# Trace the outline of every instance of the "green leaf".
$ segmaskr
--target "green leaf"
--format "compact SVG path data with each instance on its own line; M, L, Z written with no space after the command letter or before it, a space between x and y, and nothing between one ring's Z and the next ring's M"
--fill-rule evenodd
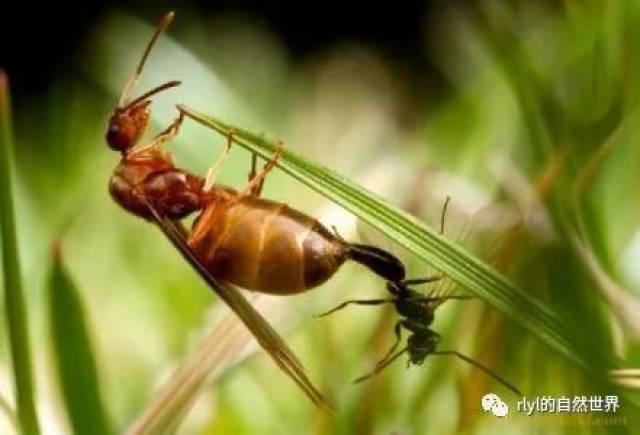
M67 412L74 434L93 434L98 435L110 433L108 419L105 413L99 387L97 368L83 306L78 294L77 288L62 263L59 248L54 249L53 267L49 280L48 290L49 296L49 320L59 380L63 394Z
M413 216L389 204L380 197L327 168L309 161L288 149L284 149L278 167L326 197L339 204L460 284L524 327L552 348L575 363L584 367L588 365L576 346L567 325L551 308L522 290L515 283L457 244L441 235ZM213 117L202 114L180 105L180 110L196 121L224 135L232 133L234 142L266 159L270 158L277 146L277 141L269 140L242 129L224 123Z
M34 392L28 324L21 278L17 241L11 173L11 169L13 154L13 139L8 78L4 72L0 69L0 221L2 240L2 250L5 305L14 375L18 419L23 434L39 434L39 427L34 402Z

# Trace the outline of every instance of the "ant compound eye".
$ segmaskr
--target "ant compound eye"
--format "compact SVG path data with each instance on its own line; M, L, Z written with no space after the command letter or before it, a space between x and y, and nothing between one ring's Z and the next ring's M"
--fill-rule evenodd
M123 139L120 126L114 123L110 123L106 135L106 140L110 148L118 151L127 148L126 144L123 144Z
M106 140L110 148L117 151L125 151L130 148L133 144L131 137L130 129L126 119L121 117L117 118L114 117L110 120L106 134Z
M110 124L108 128L107 134L106 137L108 142L112 142L117 136L120 131L120 127L118 125L114 124Z

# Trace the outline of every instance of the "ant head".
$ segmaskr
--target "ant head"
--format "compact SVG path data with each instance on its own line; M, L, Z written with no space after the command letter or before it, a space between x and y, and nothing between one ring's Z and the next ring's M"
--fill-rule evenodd
M415 365L421 365L428 355L432 354L436 349L438 342L438 336L434 333L427 333L432 331L428 329L425 333L417 334L412 334L408 339L407 344L408 344L407 348L409 355L409 361Z
M128 101L132 90L137 83L150 52L159 36L171 22L174 16L173 12L169 12L160 21L135 71L123 89L118 106L114 111L109 119L106 137L106 141L111 149L125 153L137 143L146 129L149 121L149 112L150 96L180 84L180 81L170 81L154 88L132 101Z
M125 153L137 143L147 127L149 120L149 111L148 107L151 101L145 101L144 103L124 108L116 108L109 119L106 137L107 144L113 150Z

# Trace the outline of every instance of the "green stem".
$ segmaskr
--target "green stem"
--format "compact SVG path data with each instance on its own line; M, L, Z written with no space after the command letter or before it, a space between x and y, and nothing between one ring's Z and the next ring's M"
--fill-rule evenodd
M34 402L31 356L30 351L28 326L21 279L12 194L11 175L10 176L13 147L8 79L4 71L0 70L0 225L2 237L2 252L5 301L5 305L14 374L18 421L24 435L40 434Z

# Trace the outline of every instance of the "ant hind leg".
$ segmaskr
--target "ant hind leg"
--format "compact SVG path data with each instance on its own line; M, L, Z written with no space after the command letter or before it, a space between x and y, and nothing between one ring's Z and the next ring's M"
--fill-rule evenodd
M522 392L516 387L504 378L499 375L489 368L474 359L459 352L454 350L443 350L441 351L435 351L431 353L434 355L447 355L454 356L460 359L477 368L493 378L494 379L510 390L519 397L523 396Z
M396 340L395 342L382 359L376 364L376 368L384 364L391 356L395 351L399 345L401 341L401 336L403 321L398 321L395 326L394 329Z
M354 380L353 383L359 383L364 381L377 374L393 362L409 349L405 347L389 357L386 361L382 361L377 364L373 371L369 373Z
M215 182L215 180L220 169L227 158L231 149L233 142L233 134L230 130L227 134L227 140L225 149L222 154L210 168L207 173L203 189L206 192L211 190Z

